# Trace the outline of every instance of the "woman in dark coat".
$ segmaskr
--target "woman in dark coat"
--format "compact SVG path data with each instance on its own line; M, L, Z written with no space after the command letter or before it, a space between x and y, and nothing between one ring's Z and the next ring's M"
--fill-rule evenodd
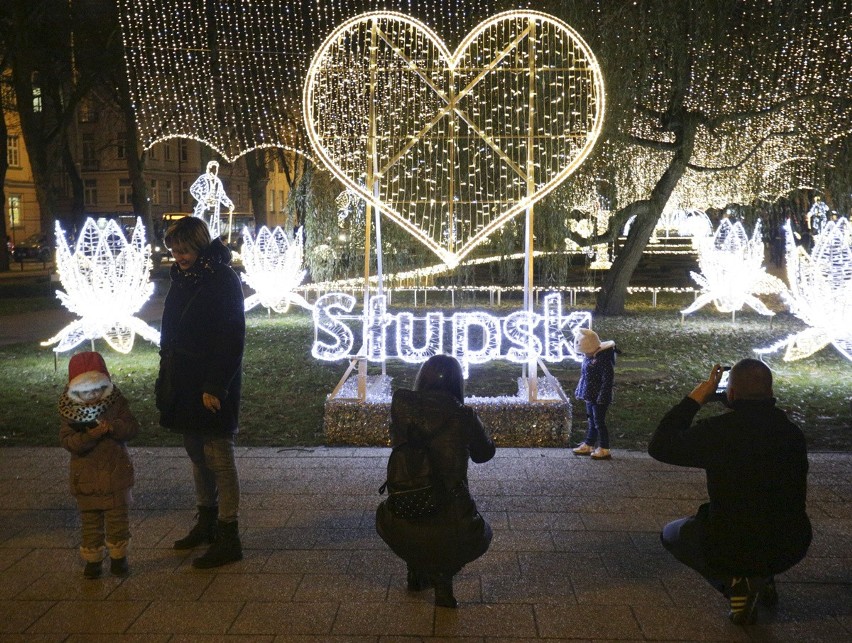
M244 301L239 276L229 267L231 252L219 239L212 240L206 223L201 218L185 217L170 227L164 239L176 261L171 270L171 286L166 298L161 330L160 369L157 385L157 405L162 426L183 434L185 448L192 463L199 519L187 536L173 543L176 549L191 549L203 543L212 544L207 552L192 562L195 568L215 567L243 558L238 531L239 481L234 455L235 436L237 432L241 387L241 368L245 337Z
M391 442L394 447L410 439L427 444L434 479L445 494L444 504L434 513L415 520L407 520L393 514L386 501L378 505L376 527L379 535L408 566L408 590L418 591L434 585L436 606L457 607L457 602L453 595L452 580L464 565L480 557L489 547L492 537L491 528L479 513L469 490L467 476L468 459L479 464L490 460L495 452L495 445L484 429L475 411L464 405L464 381L460 365L453 357L437 354L422 365L415 382L414 391L401 389L394 393L391 410Z

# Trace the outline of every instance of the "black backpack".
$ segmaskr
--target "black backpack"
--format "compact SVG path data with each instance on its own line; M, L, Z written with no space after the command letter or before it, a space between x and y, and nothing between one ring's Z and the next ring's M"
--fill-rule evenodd
M408 520L415 520L436 513L446 502L446 495L442 482L434 479L427 444L409 439L393 448L387 464L387 480L379 489L380 494L388 491L387 507L394 516Z

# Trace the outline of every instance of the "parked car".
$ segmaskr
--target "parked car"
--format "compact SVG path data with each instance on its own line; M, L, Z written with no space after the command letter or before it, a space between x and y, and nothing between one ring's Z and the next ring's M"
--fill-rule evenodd
M27 260L34 260L42 262L46 262L50 261L52 257L53 249L50 245L47 236L39 233L37 233L15 244L13 253L14 261L21 262Z

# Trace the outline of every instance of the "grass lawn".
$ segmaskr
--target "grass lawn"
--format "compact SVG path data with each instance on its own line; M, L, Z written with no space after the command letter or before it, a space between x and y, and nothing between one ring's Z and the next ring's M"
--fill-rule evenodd
M690 295L660 295L657 308L650 308L650 295L637 295L630 300L629 313L622 317L596 319L593 326L603 339L614 339L623 352L616 366L616 397L608 418L614 448L643 449L662 414L705 377L714 362L729 364L805 326L790 314L781 312L772 321L748 311L738 314L735 325L729 317L706 308L681 321L678 311L691 301ZM324 401L345 370L344 363L321 363L312 358L313 327L310 315L300 309L282 316L255 310L248 315L240 444L264 446L321 445ZM852 365L830 346L806 360L783 363L780 354L768 360L775 373L775 392L780 404L803 429L811 449L852 451ZM34 343L0 347L0 445L58 445L57 399L67 380L68 353L55 360L53 352ZM179 445L179 437L159 427L152 394L158 361L156 348L139 338L131 355L116 354L99 341L95 347L103 352L114 378L144 427L135 446ZM521 367L502 362L472 367L467 392L472 395L514 395ZM417 367L391 360L386 367L396 386L411 386ZM567 362L550 368L571 395L578 376L578 364ZM580 441L586 424L580 405L575 405L573 442ZM500 315L520 307L517 301L504 301ZM718 414L723 408L714 402L700 412ZM403 297L395 297L393 309L409 307ZM592 309L592 300L581 300L578 307ZM456 299L457 308L475 304ZM0 315L7 314L19 310L9 305ZM430 296L430 309L441 305ZM39 307L35 299L26 308Z

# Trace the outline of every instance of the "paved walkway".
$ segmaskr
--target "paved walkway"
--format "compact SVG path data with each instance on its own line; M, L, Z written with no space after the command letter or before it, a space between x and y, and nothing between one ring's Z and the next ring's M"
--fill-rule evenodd
M705 495L702 472L659 464L642 453L618 451L609 463L577 458L564 449L501 449L493 461L471 467L471 483L483 512L494 528L494 543L484 557L465 568L455 584L460 609L434 608L430 591L412 595L405 591L404 566L374 534L373 518L388 451L381 448L240 448L238 454L243 494L241 529L246 559L216 570L198 571L190 566L192 555L172 550L171 542L184 534L194 516L188 461L180 448L132 448L137 473L136 502L132 515L131 576L84 581L76 550L79 543L77 514L67 488L67 453L53 448L0 448L0 641L430 641L456 639L472 641L574 640L779 641L849 641L852 632L852 454L812 454L808 508L816 531L809 557L778 580L781 602L773 612L761 608L757 625L742 629L727 622L725 601L691 571L678 565L661 549L656 532L667 520L691 513Z

